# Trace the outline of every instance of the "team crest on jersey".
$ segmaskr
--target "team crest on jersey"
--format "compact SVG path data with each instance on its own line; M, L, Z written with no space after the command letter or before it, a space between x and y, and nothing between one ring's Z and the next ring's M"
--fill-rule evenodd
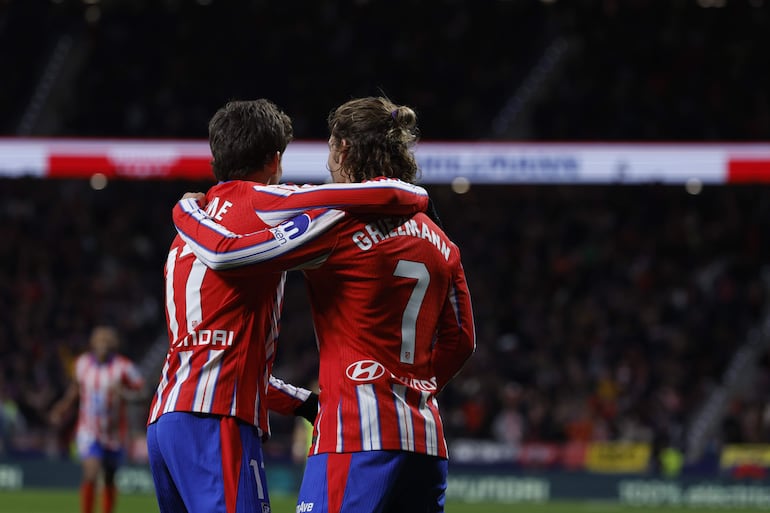
M346 370L346 374L351 381L364 382L373 381L379 378L385 374L385 369L383 365L376 361L372 360L360 360L349 365Z

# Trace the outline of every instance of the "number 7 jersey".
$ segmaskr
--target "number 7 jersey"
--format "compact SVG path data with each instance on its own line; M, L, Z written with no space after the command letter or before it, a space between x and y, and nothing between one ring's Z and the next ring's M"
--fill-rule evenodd
M320 355L320 410L316 421L310 454L375 450L401 450L447 457L447 449L436 395L461 368L476 347L470 296L457 246L423 213L409 218L379 218L349 217L321 236L307 241L297 239L291 264L305 270ZM185 220L181 209L175 209L174 217L176 225L195 237L187 240L194 252L208 253L208 265L228 267L232 266L231 255L244 259L244 251L252 245L248 236L224 236L193 231L194 223ZM255 270L284 269L286 261L280 256L261 259Z

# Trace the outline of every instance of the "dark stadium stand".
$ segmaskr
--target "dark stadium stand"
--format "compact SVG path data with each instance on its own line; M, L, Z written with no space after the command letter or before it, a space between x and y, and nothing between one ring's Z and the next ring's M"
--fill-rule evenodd
M458 196L444 185L430 188L448 232L460 245L473 296L478 334L478 352L441 399L452 438L496 439L506 443L631 440L683 446L692 415L720 380L733 353L744 343L748 329L760 320L767 294L760 275L770 256L770 247L763 235L770 227L766 187L714 187L695 197L676 187L651 186L545 187L484 186ZM161 274L172 232L169 208L184 189L203 189L207 184L178 182L113 182L100 192L79 181L3 180L0 195L2 237L0 358L5 398L17 404L27 424L21 443L41 451L49 431L45 423L47 407L62 390L69 358L85 347L88 324L100 319L111 319L122 329L126 353L138 360L164 332ZM290 280L276 374L299 383L311 382L317 363L304 290L298 275ZM770 425L762 414L753 427L740 413L756 416L766 401L756 393L744 402L736 401L724 433L716 433L717 440L755 442L768 440ZM276 419L276 444L286 444L287 420ZM766 389L769 376L766 361L757 383Z

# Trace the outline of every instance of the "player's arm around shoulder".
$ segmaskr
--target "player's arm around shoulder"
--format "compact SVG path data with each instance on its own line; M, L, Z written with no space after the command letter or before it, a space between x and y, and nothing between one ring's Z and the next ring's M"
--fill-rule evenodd
M391 178L379 177L375 179L359 183L332 183L320 185L309 185L299 186L287 184L275 185L258 185L253 188L257 201L265 210L278 211L295 211L323 208L330 208L362 214L366 213L388 215L406 215L426 210L428 203L428 195L426 190L421 187Z

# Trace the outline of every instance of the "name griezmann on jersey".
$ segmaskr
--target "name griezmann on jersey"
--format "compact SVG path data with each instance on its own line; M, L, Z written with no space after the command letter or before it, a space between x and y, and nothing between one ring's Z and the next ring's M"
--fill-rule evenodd
M374 221L365 225L365 231L357 231L352 236L352 241L363 251L367 251L371 249L379 243L392 237L407 236L415 237L425 239L434 245L448 262L451 254L451 248L441 236L441 235L433 230L424 222L418 222L413 219L409 219L400 224L401 219L396 220L391 218Z

